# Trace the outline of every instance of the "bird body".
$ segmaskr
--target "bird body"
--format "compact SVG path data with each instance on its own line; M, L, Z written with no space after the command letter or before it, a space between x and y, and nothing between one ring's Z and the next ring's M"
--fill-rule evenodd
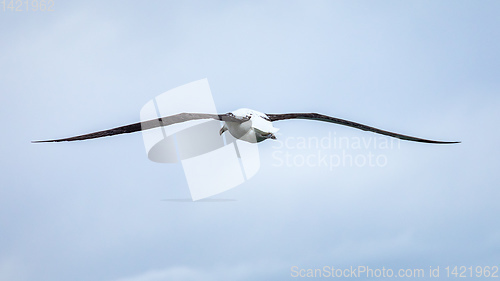
M270 138L271 139L276 139L275 133L279 130L273 126L267 115L263 113L253 110L244 108L233 111L231 114L238 119L243 119L247 118L249 120L241 123L232 121L224 121L224 124L220 131L221 136L226 130L234 137L238 139L252 143L260 142Z

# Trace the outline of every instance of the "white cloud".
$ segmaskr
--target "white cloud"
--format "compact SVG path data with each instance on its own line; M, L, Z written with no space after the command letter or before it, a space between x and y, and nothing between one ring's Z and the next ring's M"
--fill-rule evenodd
M131 276L116 279L113 281L165 281L169 280L180 281L202 280L207 281L219 281L230 280L234 281L243 280L252 280L256 279L255 276L266 275L277 271L283 269L284 277L288 273L280 263L265 261L261 262L231 265L219 265L211 268L180 266L174 266L156 270L151 270Z
M207 278L207 273L200 270L187 267L171 267L166 269L158 270L153 270L129 277L121 278L115 281L152 281L175 280L214 280L211 278Z

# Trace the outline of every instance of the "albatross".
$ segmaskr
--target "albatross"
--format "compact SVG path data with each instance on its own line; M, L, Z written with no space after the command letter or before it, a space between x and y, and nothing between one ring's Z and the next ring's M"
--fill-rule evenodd
M316 113L298 113L268 114L249 109L243 108L235 111L223 114L189 113L182 113L127 125L97 132L65 138L36 141L32 141L32 143L63 142L68 141L78 141L98 138L141 131L175 124L194 120L207 119L221 120L224 124L220 130L220 135L227 131L235 138L246 142L255 143L261 142L268 139L276 139L276 132L280 129L273 127L273 122L284 120L297 119L313 120L320 121L342 125L387 136L409 141L434 144L450 144L461 143L458 141L439 141L420 138L387 131L355 122Z

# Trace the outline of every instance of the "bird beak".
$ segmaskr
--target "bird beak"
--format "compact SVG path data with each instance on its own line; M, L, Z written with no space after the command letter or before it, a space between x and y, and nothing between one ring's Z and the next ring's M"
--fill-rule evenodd
M220 129L219 134L221 135L228 129L224 126Z
M274 140L276 140L277 139L275 135L274 134L270 134L270 138Z

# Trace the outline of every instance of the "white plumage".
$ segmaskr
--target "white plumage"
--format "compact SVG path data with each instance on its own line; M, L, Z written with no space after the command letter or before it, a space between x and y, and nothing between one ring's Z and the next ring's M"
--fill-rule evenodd
M234 137L238 139L252 143L260 142L270 138L271 140L276 138L275 134L279 129L274 127L269 119L266 114L253 110L244 108L233 111L232 113L237 119L249 118L249 120L241 123L237 122L225 121L223 126L220 131L220 134L224 133L227 130Z

